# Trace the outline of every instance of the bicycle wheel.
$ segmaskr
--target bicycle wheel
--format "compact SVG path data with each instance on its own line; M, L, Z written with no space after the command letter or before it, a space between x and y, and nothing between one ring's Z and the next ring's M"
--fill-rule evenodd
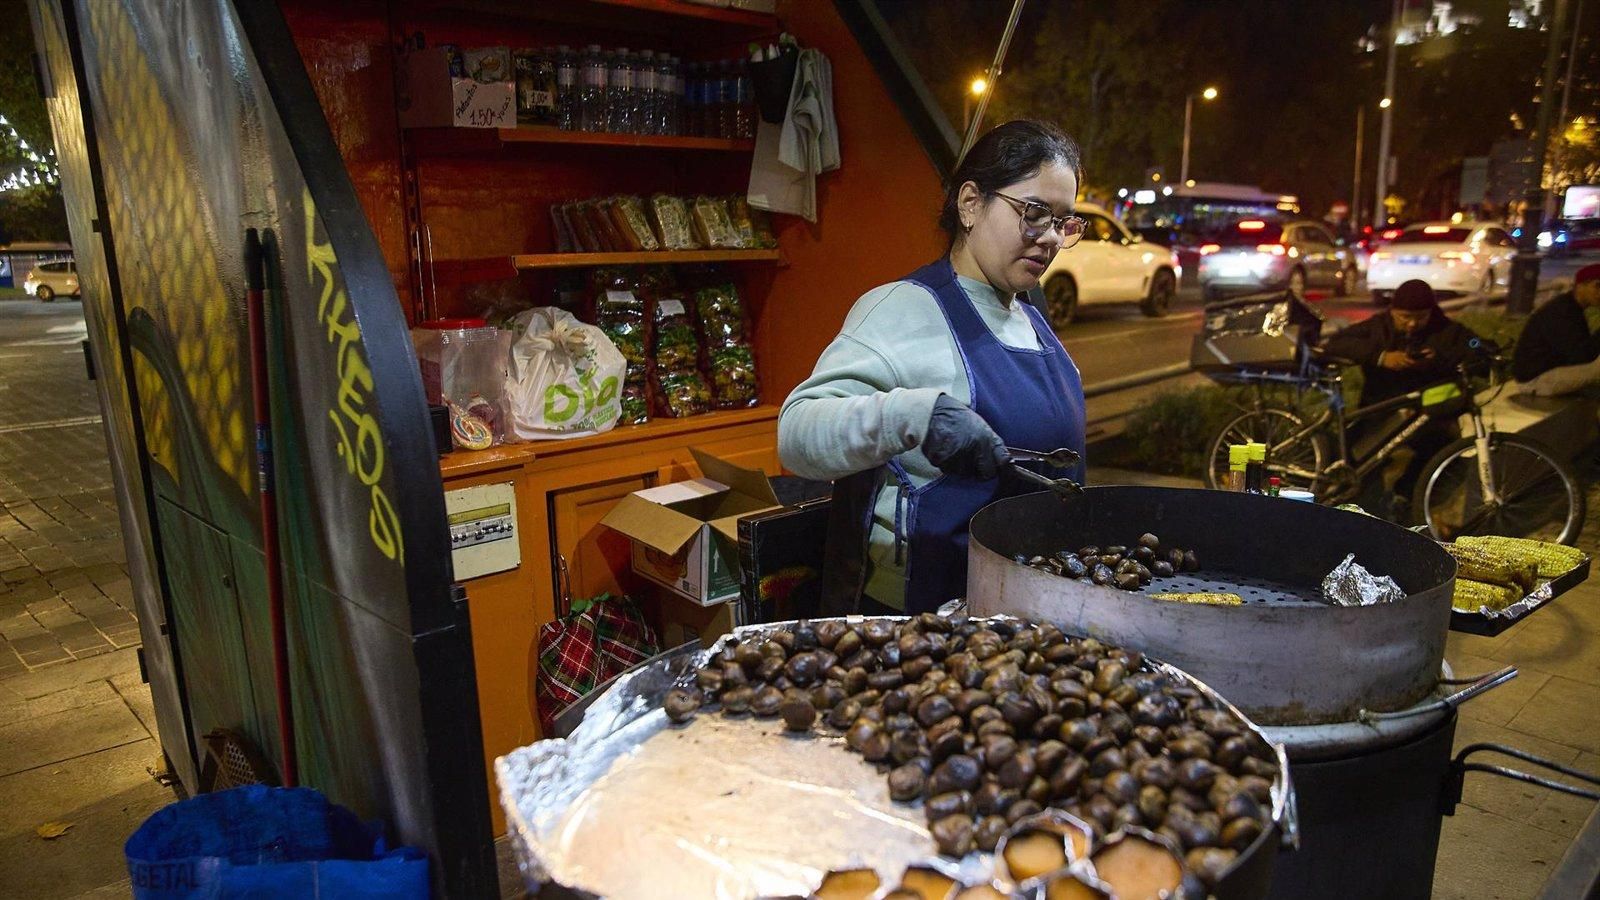
M1255 442L1264 443L1269 447L1268 474L1280 476L1283 487L1301 488L1316 492L1326 456L1320 435L1311 435L1309 439L1293 445L1285 443L1306 425L1297 414L1287 410L1267 407L1244 413L1226 424L1211 444L1205 478L1207 486L1216 489L1224 488L1229 468L1228 445Z
M1489 467L1499 498L1487 499L1481 479L1476 441L1467 437L1441 450L1426 467L1413 499L1414 520L1426 523L1436 540L1451 540L1463 534L1521 537L1571 544L1581 531L1586 513L1585 490L1571 469L1546 447L1530 439L1497 432L1489 434Z

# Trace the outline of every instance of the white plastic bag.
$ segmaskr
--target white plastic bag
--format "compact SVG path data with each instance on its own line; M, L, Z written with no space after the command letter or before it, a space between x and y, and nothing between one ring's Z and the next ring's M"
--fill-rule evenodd
M584 324L569 313L556 307L540 307L520 313L512 321L513 342L505 396L509 414L509 433L526 440L569 438L601 433L614 427L621 415L620 389L627 364L622 354L598 327Z

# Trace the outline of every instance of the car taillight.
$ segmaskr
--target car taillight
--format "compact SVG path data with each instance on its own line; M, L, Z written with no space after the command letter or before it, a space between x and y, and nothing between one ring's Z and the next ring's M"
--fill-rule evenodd
M1275 243L1271 244L1258 244L1255 249L1259 252L1266 253L1276 256L1281 256L1285 255L1287 251L1284 245Z
M1469 251L1445 251L1438 254L1440 259L1458 261L1468 265L1474 264L1476 260L1474 254Z
M1397 237L1402 233L1402 229L1388 229L1381 232L1381 237L1387 241L1392 240Z
M1203 256L1219 252L1221 248L1219 244L1212 243L1208 243L1202 245L1199 249L1199 253Z

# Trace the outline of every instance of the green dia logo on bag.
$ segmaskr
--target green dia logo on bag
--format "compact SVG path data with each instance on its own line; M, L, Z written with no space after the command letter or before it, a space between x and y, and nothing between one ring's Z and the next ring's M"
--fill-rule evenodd
M586 428L596 427L585 420L598 411L603 412L618 400L618 379L614 376L608 376L602 379L597 392L594 382L595 367L591 364L578 374L578 389L563 383L552 384L546 389L544 397L544 417L547 422L562 424L568 423L581 413L585 417L574 424Z

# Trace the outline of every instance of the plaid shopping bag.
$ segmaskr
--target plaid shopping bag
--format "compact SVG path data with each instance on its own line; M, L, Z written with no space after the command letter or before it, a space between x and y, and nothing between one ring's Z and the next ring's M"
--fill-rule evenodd
M569 705L581 699L603 681L601 656L593 620L588 611L568 614L542 626L538 638L538 671L535 685L541 726L547 735L553 733L554 718Z
M656 637L635 602L627 596L614 597L605 593L594 600L587 610L592 619L601 659L601 681L609 679L658 654L660 650Z

